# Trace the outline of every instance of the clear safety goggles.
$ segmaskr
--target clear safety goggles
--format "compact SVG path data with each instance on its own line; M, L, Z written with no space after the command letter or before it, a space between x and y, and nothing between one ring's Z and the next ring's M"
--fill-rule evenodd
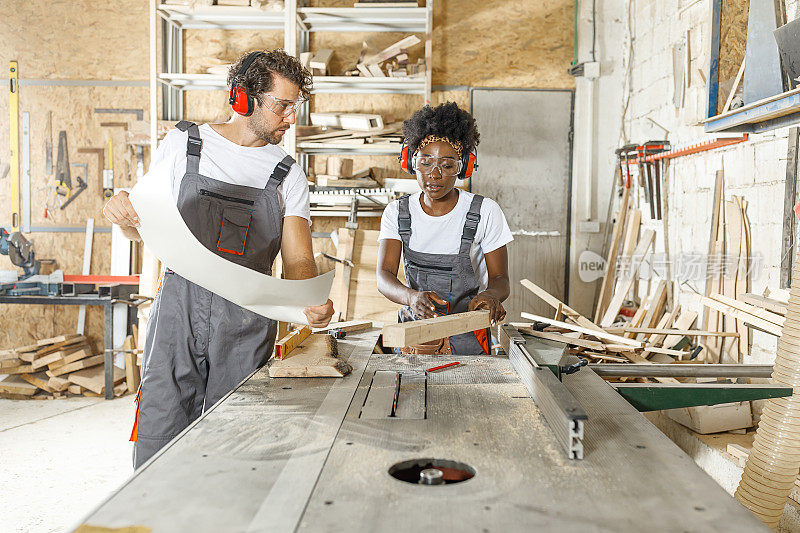
M287 100L279 99L269 94L261 94L261 102L274 113L282 117L287 117L293 113L297 114L306 100L302 98L295 100Z
M434 168L438 167L441 175L450 177L459 175L462 169L462 161L451 157L438 157L417 153L414 157L414 168L425 174L429 174L433 172Z

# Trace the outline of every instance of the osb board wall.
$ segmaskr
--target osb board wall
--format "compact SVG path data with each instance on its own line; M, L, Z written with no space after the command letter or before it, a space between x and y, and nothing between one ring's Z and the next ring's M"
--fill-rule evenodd
M5 74L9 61L18 60L20 79L36 79L146 80L149 76L148 55L148 2L110 3L87 0L52 0L54 1L0 2L0 56ZM19 96L19 113L29 111L31 123L31 221L33 225L84 225L87 217L94 217L96 226L106 225L100 216L101 202L96 157L77 153L77 148L83 146L106 147L108 132L99 128L99 122L133 120L132 116L111 115L97 116L92 113L93 107L147 107L147 89L143 87L61 87L21 86ZM57 211L55 220L43 218L46 187L53 184L54 177L44 174L44 137L47 113L53 111L53 158L56 163L58 130L66 130L70 162L85 162L88 166L89 188L64 211ZM11 327L0 328L0 348L28 344L33 340L75 330L78 310L71 307L1 305L0 320ZM27 236L34 242L37 258L56 259L56 267L70 273L81 273L85 234L81 233L37 233ZM95 234L92 257L92 274L108 273L110 264L110 234ZM0 165L9 161L9 97L7 89L0 101ZM102 346L103 313L101 308L88 308L85 329L96 349ZM9 224L10 202L10 180L6 178L0 182L0 224ZM125 155L122 150L114 150L117 185L124 186ZM0 256L0 270L17 270L5 256ZM112 131L115 148L122 148L122 131ZM83 171L72 166L73 185L77 183L75 176Z
M29 78L143 80L149 78L149 0L103 2L94 0L5 0L0 3L0 57L5 68L10 60L19 60L21 76Z
M749 0L722 0L720 25L719 60L719 83L720 87L718 96L717 111L721 112L724 106L740 66L745 56L749 7Z

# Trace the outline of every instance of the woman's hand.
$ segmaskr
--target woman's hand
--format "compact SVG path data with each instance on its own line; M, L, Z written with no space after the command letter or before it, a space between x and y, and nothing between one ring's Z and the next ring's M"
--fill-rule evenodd
M469 310L471 311L479 309L488 309L490 312L490 318L492 323L495 324L503 320L506 316L506 312L499 299L487 291L485 291L476 295L469 303Z
M413 292L409 299L408 305L413 312L415 316L425 319L426 318L432 318L438 316L435 311L435 304L446 305L447 301L438 296L434 291L425 291L421 292Z

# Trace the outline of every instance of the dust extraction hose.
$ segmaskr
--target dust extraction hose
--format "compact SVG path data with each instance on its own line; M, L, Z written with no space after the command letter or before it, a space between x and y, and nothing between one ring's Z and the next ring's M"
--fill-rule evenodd
M757 429L753 447L747 460L743 475L735 494L737 499L770 527L776 529L800 468L800 251L794 263L789 301L784 328L778 343L777 355L771 380L774 384L794 387L794 394L790 397L770 399L765 406Z

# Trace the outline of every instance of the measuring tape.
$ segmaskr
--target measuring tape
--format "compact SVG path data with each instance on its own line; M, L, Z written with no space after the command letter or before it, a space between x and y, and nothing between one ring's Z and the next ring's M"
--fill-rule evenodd
M18 231L20 224L20 200L19 196L20 190L19 143L18 89L18 67L16 61L9 61L10 99L10 148L11 158L10 165L11 193L11 223L13 231Z

